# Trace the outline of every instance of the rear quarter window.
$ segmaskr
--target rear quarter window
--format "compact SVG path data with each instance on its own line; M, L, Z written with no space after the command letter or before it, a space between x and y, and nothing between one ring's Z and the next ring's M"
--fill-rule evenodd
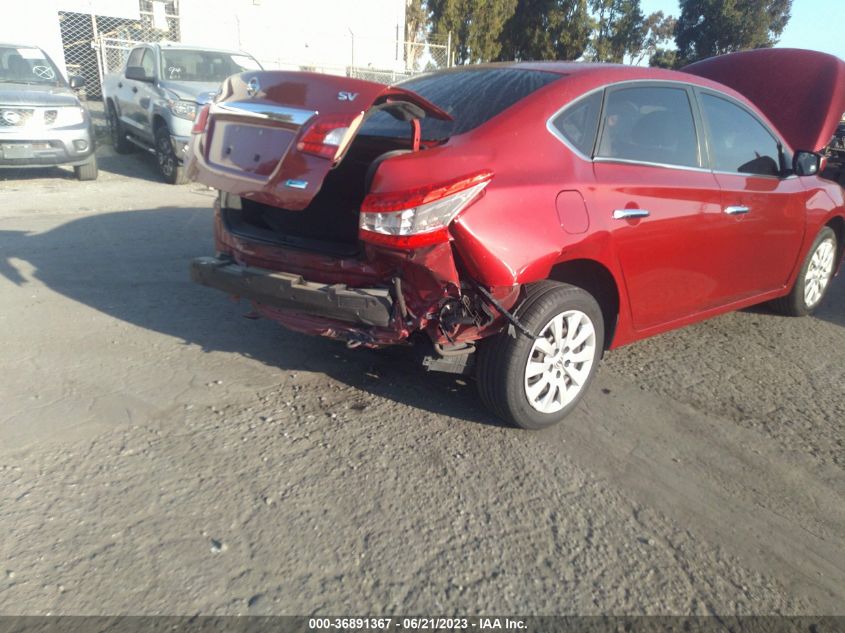
M599 91L578 100L566 108L552 120L552 124L559 135L582 154L589 157L592 153L599 122L603 92Z
M467 132L479 126L539 89L562 77L559 73L509 68L450 71L416 78L398 84L403 88L417 93L450 114L454 121L444 121L428 118L421 120L421 134L423 139L433 140L442 139ZM385 112L377 112L365 122L359 134L403 138L410 136L410 126Z

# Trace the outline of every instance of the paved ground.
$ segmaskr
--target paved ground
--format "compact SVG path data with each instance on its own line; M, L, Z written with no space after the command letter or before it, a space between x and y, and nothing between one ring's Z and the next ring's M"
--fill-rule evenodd
M832 296L816 318L787 320L762 309L739 312L609 354L590 395L565 425L539 434L503 428L480 408L472 383L446 376L422 374L403 351L348 351L340 344L289 333L268 322L243 319L248 308L187 280L187 261L211 252L211 193L196 185L172 187L158 183L149 156L114 157L105 152L97 183L78 183L66 171L0 173L0 532L0 613L512 613L845 614L845 451L845 279L837 279Z

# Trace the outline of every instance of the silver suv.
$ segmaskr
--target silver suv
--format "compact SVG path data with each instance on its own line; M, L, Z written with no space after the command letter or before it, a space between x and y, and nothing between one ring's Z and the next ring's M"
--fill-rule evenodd
M47 54L39 48L27 45L0 44L0 167L40 167L56 165L73 166L78 180L95 180L98 173L95 151L95 139L91 117L73 92L84 85L83 77L73 77L67 82Z

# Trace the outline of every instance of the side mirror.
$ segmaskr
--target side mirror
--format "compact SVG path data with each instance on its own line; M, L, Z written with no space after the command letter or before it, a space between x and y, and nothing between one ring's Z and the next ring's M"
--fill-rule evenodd
M811 176L819 173L821 166L821 156L813 152L805 151L797 151L793 159L793 170L797 176Z
M70 76L69 81L70 87L75 90L80 89L85 86L85 77L78 75Z
M137 66L129 66L126 68L125 75L126 79L133 80L148 82L152 82L153 78L145 74L143 67Z

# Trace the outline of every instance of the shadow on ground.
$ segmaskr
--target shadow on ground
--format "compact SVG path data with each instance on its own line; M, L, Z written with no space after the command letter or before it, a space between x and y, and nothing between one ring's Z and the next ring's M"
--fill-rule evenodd
M417 355L407 347L382 350L347 350L342 343L289 332L267 320L254 321L241 318L250 310L247 303L234 304L221 293L192 283L187 272L190 258L212 253L212 211L208 208L163 208L148 210L109 213L81 218L40 234L0 230L0 275L21 286L30 283L15 265L15 259L27 262L35 268L34 276L52 290L123 321L184 340L207 351L223 351L244 354L272 367L323 373L356 388L428 411L485 424L499 424L496 418L486 413L476 396L473 382L451 375L423 372ZM830 295L816 317L845 327L845 277L835 279ZM766 311L765 306L753 310Z
M833 279L827 296L820 307L816 311L813 316L814 317L840 326L845 328L845 268L844 266L839 276ZM743 311L751 314L772 315L778 314L766 304L762 304L744 309Z
M0 183L4 182L25 181L44 179L76 180L75 174L72 167L62 167L54 166L52 167L14 168L8 168L0 169Z
M242 318L251 309L247 303L233 303L220 292L191 283L188 270L190 258L213 253L211 208L162 209L120 212L84 217L37 235L19 231L0 231L0 275L22 287L30 282L15 264L15 260L25 261L35 269L33 276L54 291L120 320L181 339L209 351L223 351L247 355L271 367L319 372L351 386L431 412L482 424L502 425L479 404L473 382L452 375L424 372L414 351L405 347L381 350L349 350L340 342L290 332L270 321Z
M159 172L155 157L142 149L138 148L128 155L117 155L109 144L98 156L98 164L100 170L116 175L158 183L162 183L162 178Z
M845 328L845 266L838 277L833 280L828 296L824 302L816 312L815 317L835 324Z
M104 173L153 182L162 183L155 156L138 148L128 155L119 155L115 153L110 144L108 138L104 141L99 139L96 155L101 178ZM73 167L63 166L11 168L0 169L0 182L28 181L45 179L66 180L76 180Z

